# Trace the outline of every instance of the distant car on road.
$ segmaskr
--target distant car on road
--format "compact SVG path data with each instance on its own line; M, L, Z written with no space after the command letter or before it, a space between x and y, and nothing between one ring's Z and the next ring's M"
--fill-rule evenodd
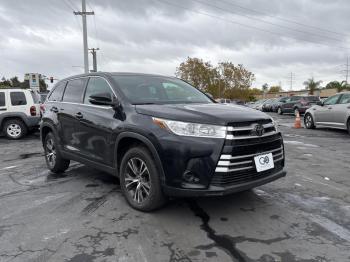
M322 102L320 102L316 105L307 110L305 114L304 121L306 128L311 129L321 126L332 128L343 129L348 130L350 135L350 92L343 92L330 97Z
M0 131L4 134L10 139L19 139L26 135L27 132L32 129L39 126L40 117L39 100L39 96L31 90L27 89L0 89Z
M286 101L289 97L281 97L277 98L273 103L272 101L271 107L271 111L273 112L277 112L279 106Z
M320 101L318 96L292 96L283 102L279 105L277 110L278 114L291 113L295 115L300 114L304 114L306 110Z
M276 100L276 98L272 98L267 100L263 103L262 107L262 111L265 112L271 112L272 110L272 105Z

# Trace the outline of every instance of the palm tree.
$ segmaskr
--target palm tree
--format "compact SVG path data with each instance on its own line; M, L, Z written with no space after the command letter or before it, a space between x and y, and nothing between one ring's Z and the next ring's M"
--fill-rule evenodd
M314 78L313 77L309 79L303 83L305 86L308 91L309 89L309 93L313 96L315 89L316 91L322 82L323 81L314 81Z
M329 83L326 86L326 88L333 89L331 88L337 89L337 92L342 92L344 90L349 89L349 84L345 81L340 82L336 81L333 81Z

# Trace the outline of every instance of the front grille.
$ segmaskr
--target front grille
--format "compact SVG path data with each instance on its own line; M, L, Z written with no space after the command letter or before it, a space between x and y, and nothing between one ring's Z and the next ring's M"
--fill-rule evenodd
M226 139L228 140L247 139L270 136L276 134L277 131L273 122L269 119L265 120L262 120L253 122L235 123L230 124L227 128L227 132ZM255 131L257 126L261 126L263 130L261 134L259 134Z
M242 139L243 136L239 137L233 135L233 138L226 138L225 144L215 170L215 172L210 185L219 186L228 186L252 181L263 178L283 169L284 163L284 150L281 135L273 128L273 132L269 135L257 137L255 136L251 137L251 136ZM274 161L274 169L269 170L257 173L254 158L254 157L261 154L267 154L272 153ZM249 123L249 125L241 125L240 129L253 126L257 123ZM269 128L272 123L265 123L264 125L265 130Z

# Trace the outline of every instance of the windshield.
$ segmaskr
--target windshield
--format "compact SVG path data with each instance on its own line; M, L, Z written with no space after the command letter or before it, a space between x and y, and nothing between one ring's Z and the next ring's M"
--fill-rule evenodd
M175 78L155 76L123 75L113 75L114 79L125 96L130 100L132 104L165 104L188 103L213 103L213 101L203 93L194 87L181 80Z

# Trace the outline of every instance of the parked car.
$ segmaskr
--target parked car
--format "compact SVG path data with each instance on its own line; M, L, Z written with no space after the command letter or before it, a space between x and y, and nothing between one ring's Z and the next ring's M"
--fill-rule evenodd
M271 110L272 112L276 112L278 111L278 107L288 99L288 97L279 97L281 98L277 98L271 105Z
M230 99L220 98L216 100L218 103L228 104L232 102L231 101Z
M263 103L262 107L262 111L265 112L271 112L272 110L272 105L276 99L277 98L272 98L267 100Z
M10 139L19 139L26 135L28 131L35 128L39 126L40 116L39 101L39 97L32 90L26 89L0 89L0 132L5 135Z
M73 76L58 82L50 93L44 105L45 109L41 124L41 136L48 168L55 173L65 171L69 166L71 159L94 167L119 177L122 192L129 204L135 209L149 211L160 207L165 201L167 196L204 196L223 195L245 190L270 182L286 175L284 168L284 151L283 140L275 122L267 114L240 106L229 106L216 103L202 92L180 79L155 75L124 73L97 73Z
M253 108L251 109L255 109L261 111L262 111L262 108L263 104L266 100L267 99L262 99L260 100L259 100L253 103L249 104L248 103L248 107Z
M306 110L320 101L318 96L293 96L282 102L278 107L278 114L291 113L295 115L300 114L304 114Z
M320 102L316 105L307 110L305 114L304 121L306 128L311 129L322 126L331 128L344 129L348 131L350 135L350 92L343 92L330 97L322 102Z

